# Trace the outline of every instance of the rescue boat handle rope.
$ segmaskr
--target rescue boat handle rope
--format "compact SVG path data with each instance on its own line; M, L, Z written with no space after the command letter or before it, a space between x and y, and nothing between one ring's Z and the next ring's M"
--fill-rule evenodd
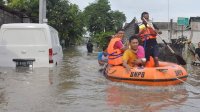
M175 78L182 82L193 88L198 91L199 94L200 92L200 90L187 82L178 78L178 77Z

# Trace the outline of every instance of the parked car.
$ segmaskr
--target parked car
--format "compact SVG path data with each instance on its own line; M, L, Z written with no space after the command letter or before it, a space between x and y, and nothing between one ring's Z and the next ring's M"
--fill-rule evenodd
M63 55L62 48L59 41L58 32L52 27L46 24L26 23L15 23L13 24L4 24L1 26L0 35L0 66L3 67L16 67L20 66L37 67L52 67L60 63L62 59Z

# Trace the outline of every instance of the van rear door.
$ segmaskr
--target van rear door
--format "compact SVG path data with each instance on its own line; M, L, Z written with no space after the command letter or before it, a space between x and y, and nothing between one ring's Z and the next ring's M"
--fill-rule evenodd
M0 62L4 64L6 66L11 66L9 65L16 66L15 61L14 63L13 59L34 59L33 66L38 66L36 67L43 66L48 66L48 61L49 63L48 56L48 46L47 35L44 29L40 28L9 28L9 30L7 29L3 29L2 34L1 46L0 55L3 55L4 57L5 58L0 58L1 61Z

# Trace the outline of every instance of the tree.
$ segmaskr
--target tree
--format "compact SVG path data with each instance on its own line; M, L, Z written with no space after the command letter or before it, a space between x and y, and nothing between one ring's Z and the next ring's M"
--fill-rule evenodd
M85 8L84 13L86 21L86 25L89 31L93 34L94 34L107 31L113 31L117 29L122 27L123 23L126 21L126 17L124 13L123 15L123 12L117 11L112 11L109 4L108 0L99 0L91 4Z
M126 18L125 14L122 13L124 12L116 11L111 11L110 14L111 14L113 26L115 30L122 28L123 24L126 20Z
M66 43L70 44L71 43L75 43L80 41L83 33L84 33L84 28L83 30L84 24L82 22L82 16L81 12L78 7L77 5L73 4L69 4L68 1L59 1L50 9L47 10L49 11L47 16L49 19L49 24L53 26L59 31L60 35L61 38L66 40Z
M5 4L4 0L0 0L0 5L4 5Z
M8 2L8 7L12 8L13 9L17 10L24 13L31 18L33 22L38 22L39 8L39 3L38 1L40 0L10 0L6 1Z
M89 31L94 34L99 33L108 29L107 24L109 20L109 14L110 6L108 0L98 0L97 3L93 3L86 7L84 11L84 14L86 18L86 25Z
M105 41L105 37L109 36L110 35L114 35L110 33L110 32L114 33L117 29L122 28L123 24L126 20L126 18L125 14L122 13L124 12L116 11L112 11L110 7L108 0L99 0L95 2L86 7L83 13L84 13L86 26L87 28L90 32L93 39L94 40L101 45L103 45Z
M102 32L100 33L95 35L94 42L95 40L96 44L97 42L99 47L108 46L108 44L111 38L114 33L115 32Z
M68 0L47 0L47 12L48 24L49 24L58 30L60 36L60 40L62 40L62 39L66 40L66 43L75 43L81 41L82 34L84 33L84 28L83 30L84 24L82 21L82 17L83 19L82 13L77 5L69 3ZM39 0L9 0L8 4L9 6L10 7L23 12L30 17L34 18L35 21L33 22L38 22L39 10Z

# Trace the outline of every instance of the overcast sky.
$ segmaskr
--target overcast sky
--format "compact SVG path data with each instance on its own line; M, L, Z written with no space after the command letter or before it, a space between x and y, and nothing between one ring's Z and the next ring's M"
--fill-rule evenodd
M118 10L122 12L126 15L127 19L127 22L129 22L135 17L139 20L140 20L140 16L143 11L145 11L149 12L151 20L152 18L154 22L168 21L170 19L174 19L174 21L177 21L177 17L193 17L200 16L200 0L108 0L110 1L111 9L114 10ZM69 0L70 2L78 5L81 10L82 10L91 3L93 3L97 0Z

